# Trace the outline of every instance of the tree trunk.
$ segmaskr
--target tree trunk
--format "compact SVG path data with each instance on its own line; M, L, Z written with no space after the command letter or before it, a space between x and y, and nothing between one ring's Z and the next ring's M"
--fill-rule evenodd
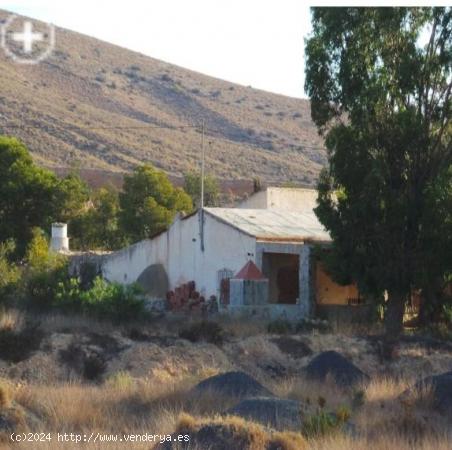
M392 359L394 356L396 346L403 329L403 314L405 310L405 298L407 297L399 292L390 292L388 294L388 302L384 319L385 329L385 334L383 356L388 359Z

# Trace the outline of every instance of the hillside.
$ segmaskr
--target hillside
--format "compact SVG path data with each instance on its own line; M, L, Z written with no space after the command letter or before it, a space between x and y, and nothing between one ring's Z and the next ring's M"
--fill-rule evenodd
M310 109L308 100L291 98L227 82L185 69L71 31L56 28L56 49L50 58L37 65L21 65L9 60L0 50L0 132L18 136L28 145L38 163L51 167L65 167L78 160L83 168L119 172L146 161L176 176L199 165L201 136L197 128L179 128L205 121L207 132L206 166L208 170L225 179L248 179L257 175L267 182L291 181L312 185L326 159L323 144L310 118ZM10 14L0 10L0 19L4 19Z

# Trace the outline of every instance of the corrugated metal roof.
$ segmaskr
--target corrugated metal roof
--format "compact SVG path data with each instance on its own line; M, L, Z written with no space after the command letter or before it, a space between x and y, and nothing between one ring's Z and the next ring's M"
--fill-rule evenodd
M320 223L313 211L291 211L271 209L250 209L228 208L204 208L208 213L220 220L262 241L283 241L287 242L316 241L326 242L331 241L329 234Z

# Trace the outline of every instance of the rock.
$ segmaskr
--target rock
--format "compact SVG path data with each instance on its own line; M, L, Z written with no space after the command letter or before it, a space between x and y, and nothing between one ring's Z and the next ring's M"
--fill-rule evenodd
M237 371L231 371L207 378L194 387L194 391L215 391L221 394L229 396L234 396L240 398L262 396L272 396L273 394L256 380L254 378L243 372Z
M339 353L334 351L327 351L321 353L312 359L310 363L306 366L305 371L306 377L311 380L322 382L326 380L329 375L336 383L342 387L351 387L356 384L367 380L370 378L350 361Z
M401 400L405 400L411 396L416 395L415 392L431 387L432 403L433 408L442 414L452 415L452 371L445 373L427 377L415 383L413 387L406 390L401 396Z
M280 431L286 430L299 431L302 427L302 420L301 405L298 401L282 399L271 397L262 397L258 398L252 398L243 400L237 405L225 412L228 414L241 417L247 420L251 420Z

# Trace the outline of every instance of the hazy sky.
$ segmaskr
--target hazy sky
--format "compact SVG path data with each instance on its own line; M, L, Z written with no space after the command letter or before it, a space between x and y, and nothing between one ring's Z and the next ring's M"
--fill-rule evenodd
M130 0L126 1L84 0L0 0L0 8L49 22L140 52L150 56L226 80L296 97L304 96L303 40L310 30L310 18L309 7L301 0Z

